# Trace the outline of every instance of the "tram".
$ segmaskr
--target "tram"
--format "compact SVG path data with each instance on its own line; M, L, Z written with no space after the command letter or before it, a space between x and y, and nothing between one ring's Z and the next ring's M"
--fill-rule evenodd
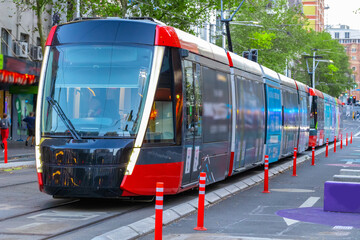
M57 197L114 198L154 195L156 182L164 182L164 194L175 194L196 187L200 172L207 171L207 185L262 164L266 153L271 163L292 154L295 146L301 152L305 151L314 139L313 132L320 133L320 124L324 121L319 115L329 113L338 128L325 129L325 136L340 132L340 112L334 98L327 96L327 100L311 93L321 94L318 90L314 90L303 84L175 28L164 25L152 19L110 19L82 20L52 27L47 40L39 85L36 128L36 167L40 191ZM321 144L319 135L315 140Z

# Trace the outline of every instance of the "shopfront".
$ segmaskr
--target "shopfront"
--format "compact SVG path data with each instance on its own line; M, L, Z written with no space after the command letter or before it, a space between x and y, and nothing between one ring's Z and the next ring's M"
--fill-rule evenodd
M2 118L2 113L7 113L11 121L11 126L9 138L13 140L22 140L26 139L27 132L26 125L22 120L31 112L35 112L36 106L36 101L38 85L38 80L40 72L40 62L36 62L23 59L6 56L0 54L0 117Z

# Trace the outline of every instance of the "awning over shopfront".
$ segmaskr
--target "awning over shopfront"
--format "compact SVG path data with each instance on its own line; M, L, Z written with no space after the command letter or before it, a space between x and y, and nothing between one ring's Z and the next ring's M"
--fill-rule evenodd
M10 84L25 85L30 85L35 83L38 79L40 74L41 62L36 62L18 58L2 55L0 53L0 83Z

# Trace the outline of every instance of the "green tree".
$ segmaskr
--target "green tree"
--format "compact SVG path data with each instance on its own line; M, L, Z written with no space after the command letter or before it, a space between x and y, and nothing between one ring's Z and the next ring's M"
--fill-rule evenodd
M91 0L87 1L82 1L81 10L84 16L103 17L119 17L123 18L127 15L134 17L151 17L167 24L185 31L191 32L191 27L200 26L210 17L210 12L215 9L219 8L219 1L215 0L171 0L173 1L157 0L150 1L142 0Z
M13 1L16 5L18 9L21 9L21 11L31 10L34 11L37 19L37 24L36 31L38 31L41 44L43 50L44 52L45 40L46 42L47 33L44 28L44 24L48 19L44 17L48 10L48 8L51 4L53 0L29 0L25 1L21 0L13 0Z
M330 34L325 32L320 32L310 31L308 33L309 37L309 41L306 45L305 52L312 56L315 48L317 50L315 54L325 60L330 60L334 62L332 64L321 62L319 62L315 72L315 82L316 88L333 96L338 96L343 92L349 89L353 88L354 82L351 77L352 71L350 68L348 56L347 56L343 46L336 40L332 39ZM294 77L310 85L310 78L307 71L306 61L303 59L299 65L298 63L294 69ZM312 71L312 58L308 59L310 71Z
M316 88L329 94L334 96L338 96L345 90L353 87L353 82L350 77L351 73L347 56L344 51L344 47L335 40L332 40L330 34L323 32L319 33L308 29L308 21L303 16L300 8L296 7L288 7L288 0L279 0L275 4L271 4L266 0L247 0L238 13L235 18L231 28L234 51L241 55L243 51L250 49L258 49L259 53L258 62L280 73L283 73L288 63L292 63L289 66L293 73L292 77L297 80L311 86L310 77L307 71L306 62L302 55L312 55L312 49L319 49L318 54L322 55L324 59L332 60L334 64L320 63L317 68L315 74L316 80ZM259 22L256 24L235 25L236 21L240 22L251 21ZM312 60L308 59L310 68L312 66Z
M289 9L287 0L280 0L275 4L269 6L269 1L265 0L248 0L242 7L239 12L235 17L234 22L251 21L257 22L257 24L231 25L231 30L232 34L234 51L239 54L249 49L259 49L259 56L258 60L260 64L264 65L278 72L283 72L286 67L286 63L297 59L304 49L303 43L307 41L308 36L304 27L308 23L302 17L300 9L295 7Z

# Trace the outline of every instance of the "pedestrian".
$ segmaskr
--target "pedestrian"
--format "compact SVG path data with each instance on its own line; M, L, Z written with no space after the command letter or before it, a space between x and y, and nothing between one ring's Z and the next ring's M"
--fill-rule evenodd
M28 146L28 143L31 137L31 146L35 145L34 144L35 128L35 121L34 112L30 112L29 116L28 116L22 120L25 122L26 122L28 131L28 136L25 142L25 145Z
M3 117L0 121L1 134L2 144L1 142L1 147L4 148L4 142L6 142L8 138L9 134L10 121L8 118L8 116L5 112L3 115Z

